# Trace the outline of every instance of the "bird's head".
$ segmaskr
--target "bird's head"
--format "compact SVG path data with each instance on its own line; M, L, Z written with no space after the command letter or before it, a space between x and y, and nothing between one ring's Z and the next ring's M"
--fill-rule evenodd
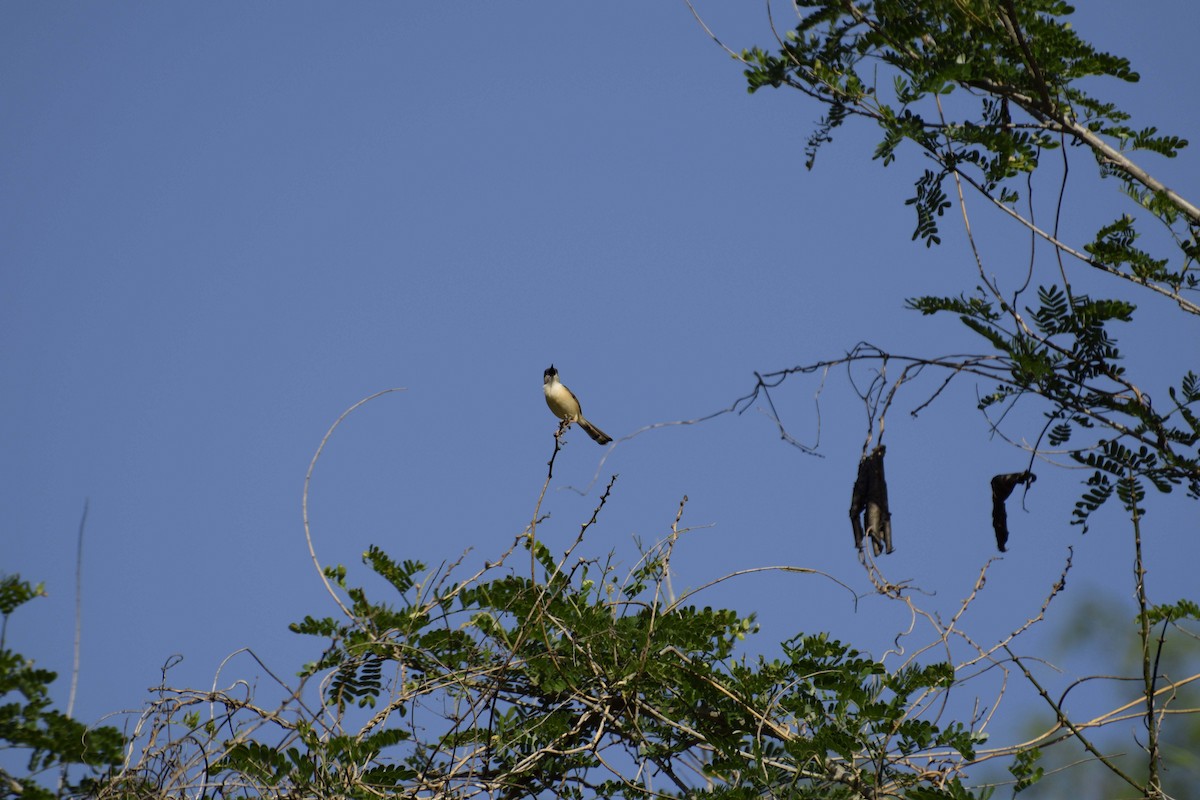
M549 383L557 379L558 372L552 363L544 372L544 383Z

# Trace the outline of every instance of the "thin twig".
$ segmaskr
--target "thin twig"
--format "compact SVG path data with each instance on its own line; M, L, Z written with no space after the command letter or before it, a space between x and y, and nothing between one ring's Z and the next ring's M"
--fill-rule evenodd
M337 605L348 618L355 619L354 615L344 604L333 588L315 552L311 531L308 506L309 493L313 472L325 446L338 426L353 412L370 401L389 393L407 390L401 386L382 390L366 397L353 404L342 413L326 432L312 458L305 476L302 497L302 515L305 538L312 563L326 589Z
M84 505L78 529L77 544L75 587L75 620L72 675L68 701L65 712L65 717L72 717L76 696L80 666L82 614L82 575L84 534L89 508L89 500L85 499Z

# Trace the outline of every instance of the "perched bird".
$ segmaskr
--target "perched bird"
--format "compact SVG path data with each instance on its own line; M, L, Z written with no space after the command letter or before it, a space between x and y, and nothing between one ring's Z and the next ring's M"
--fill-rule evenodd
M544 373L544 394L548 406L557 417L568 422L575 422L597 443L603 445L613 441L610 437L583 417L579 401L571 391L559 381L558 372L552 364Z

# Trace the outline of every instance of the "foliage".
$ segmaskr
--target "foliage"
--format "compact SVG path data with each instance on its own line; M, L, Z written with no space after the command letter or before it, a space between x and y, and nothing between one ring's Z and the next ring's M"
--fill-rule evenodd
M973 375L987 384L978 404L991 430L1024 449L1030 462L1064 455L1090 472L1071 519L1086 531L1093 513L1116 497L1131 523L1145 728L1145 778L1136 777L1098 749L1014 655L1014 661L1068 732L1115 777L1148 797L1162 796L1159 730L1167 714L1159 667L1164 639L1154 640L1153 626L1190 616L1195 604L1153 605L1141 556L1149 488L1165 493L1183 485L1191 499L1200 498L1200 383L1188 353L1161 339L1155 344L1163 359L1129 362L1117 335L1134 324L1138 306L1167 299L1189 320L1199 316L1197 258L1200 253L1200 208L1156 178L1137 158L1174 158L1188 143L1185 138L1132 124L1128 114L1095 93L1106 78L1135 83L1139 77L1127 60L1086 43L1068 20L1074 9L1059 0L800 0L795 28L778 36L779 49L743 51L749 91L788 86L829 108L805 150L808 169L835 129L853 120L869 121L881 132L872 157L891 167L907 147L925 157L908 204L917 211L913 239L940 245L944 215L957 201L970 254L972 290L964 293L911 298L907 305L925 315L954 315L987 350L968 356L897 356L863 343L839 358L762 374L753 390L730 410L741 410L791 376L865 362L876 370L862 397L871 426L863 451L883 447L884 420L899 388L928 369L949 376L917 409L927 407L957 375ZM1099 180L1113 180L1131 211L1093 221L1093 233L1075 234L1063 216L1063 197L1075 151L1090 156ZM972 221L971 201L1022 229L1031 244L1028 261L994 273L976 241ZM1019 792L1044 775L1038 761L1045 747L1022 750L1010 766ZM1041 430L1004 433L1017 402L1040 398ZM1054 184L1047 215L1039 214L1038 175ZM896 378L886 370L893 361L904 365ZM1102 294L1080 291L1083 285L1107 287Z
M49 686L58 677L54 672L36 667L34 663L4 645L0 636L0 741L2 749L27 753L27 775L16 777L0 768L0 798L12 795L39 800L83 791L94 784L98 768L119 764L123 761L124 738L116 728L106 726L90 728L52 708ZM3 614L5 631L10 614L25 603L44 594L42 585L33 586L16 575L0 576L0 614ZM61 770L57 791L47 787L46 778L53 770ZM84 766L89 774L77 779L69 779L69 767Z
M1067 267L1073 262L1132 291L1170 298L1185 314L1200 315L1197 303L1200 211L1131 159L1137 150L1171 159L1189 142L1151 127L1134 129L1126 113L1092 93L1099 77L1135 83L1139 77L1125 58L1098 50L1081 38L1068 20L1073 9L1058 0L884 0L848 4L842 0L809 0L796 4L801 16L775 53L757 48L741 53L751 93L765 87L795 88L830 108L810 143L807 166L835 129L853 118L874 122L883 137L872 155L886 166L895 163L902 145L911 144L937 166L920 170L910 201L918 216L913 237L931 245L941 243L940 221L951 205L952 188L968 221L964 187L1026 230L1033 244L1049 245L1051 257L1019 267L1008 281L985 272L967 221L977 287L969 295L913 297L908 306L925 314L953 314L996 353L983 369L965 370L988 377L996 387L980 401L985 412L995 407L1001 420L1016 401L1033 395L1045 399L1045 428L1031 440L1061 449L1092 470L1073 520L1085 528L1091 515L1115 494L1129 513L1151 487L1163 493L1183 484L1191 497L1200 497L1200 381L1189 363L1165 386L1170 402L1154 404L1143 377L1135 380L1120 348L1115 328L1132 323L1137 306L1129 299L1090 296L1075 289ZM1142 216L1158 226L1158 236L1147 237L1133 213L1100 224L1093 236L1074 246L1059 238L1062 192L1056 192L1052 228L1035 225L1034 173L1047 171L1045 155L1057 152L1061 165L1054 174L1065 185L1069 150L1081 145L1093 156L1101 176L1114 179ZM1048 280L1037 288L1036 304L1022 302L1042 262ZM925 362L957 371L979 363L930 356ZM1167 254L1154 255L1138 242L1152 238ZM775 381L800 368L765 375Z
M390 584L387 601L371 601L362 588L347 584L344 567L326 573L352 602L350 618L304 618L292 630L327 641L322 658L304 667L303 678L324 675L316 708L294 700L278 711L245 713L249 705L212 693L204 700L226 705L226 715L204 723L193 717L189 738L205 755L174 751L175 762L145 762L114 780L111 795L138 795L131 787L151 785L146 776L177 775L192 791L263 797L375 797L400 791L437 797L524 796L545 793L562 797L749 796L781 788L794 798L858 797L869 791L914 798L971 798L956 772L974 757L981 736L960 723L940 724L939 700L956 682L955 666L941 661L892 668L824 634L798 634L781 645L776 658L738 656L741 641L758 630L752 617L696 604L693 597L670 598L669 561L683 531L677 529L623 576L610 560L572 558L571 549L557 559L531 533L520 539L530 551L534 575L522 576L503 566L513 549L480 573L459 582L410 560L398 562L373 547L363 560ZM266 745L263 723L278 727L284 741ZM158 785L142 797L165 796L184 787Z

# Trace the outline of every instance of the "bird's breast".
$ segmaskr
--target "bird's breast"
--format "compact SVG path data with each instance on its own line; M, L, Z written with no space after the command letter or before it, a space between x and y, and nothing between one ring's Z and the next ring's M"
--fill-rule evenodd
M556 416L562 419L572 418L578 415L578 405L570 391L560 384L549 384L544 386L545 398L548 406Z

